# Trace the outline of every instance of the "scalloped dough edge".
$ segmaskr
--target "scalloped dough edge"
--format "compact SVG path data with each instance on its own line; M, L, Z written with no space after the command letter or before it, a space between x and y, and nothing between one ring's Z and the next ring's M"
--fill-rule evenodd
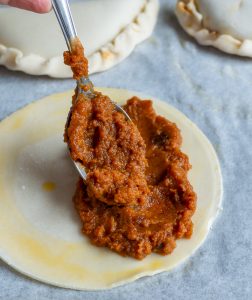
M89 70L90 74L107 70L120 62L128 56L132 52L136 45L146 39L151 35L155 25L159 8L159 0L146 0L146 2L139 13L132 22L122 29L116 37L97 51L88 56L89 64ZM67 78L72 77L72 73L69 67L65 66L62 62L62 55L48 59L47 59L35 54L24 55L19 49L13 48L8 48L1 44L0 45L0 65L6 66L9 70L20 71L33 75L46 75L58 78Z
M197 6L195 0L178 0L176 7L176 15L180 24L185 31L191 36L195 38L199 44L207 46L212 46L227 53L241 56L252 57L252 40L247 39L243 40L238 39L226 34L222 34L216 31L213 31L209 29L204 27L203 22L202 23L203 18L202 14L198 11Z

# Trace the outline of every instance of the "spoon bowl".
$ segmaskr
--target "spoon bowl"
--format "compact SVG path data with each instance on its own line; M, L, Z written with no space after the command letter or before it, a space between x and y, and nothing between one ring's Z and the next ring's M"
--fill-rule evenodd
M65 38L66 43L70 53L72 49L72 42L77 38L77 34L75 26L73 20L68 0L52 0L52 5L58 21L60 25L62 31ZM92 100L95 96L93 85L91 81L88 76L82 76L77 82L77 89L78 93L76 99L78 102L78 95L83 94L87 99ZM84 166L79 162L72 160L76 168L83 180L86 180L86 172ZM132 121L127 113L123 108L112 101L115 106L116 110L124 115L127 120ZM69 125L71 117L71 111L68 116L67 122L67 126ZM82 87L87 87L85 89Z

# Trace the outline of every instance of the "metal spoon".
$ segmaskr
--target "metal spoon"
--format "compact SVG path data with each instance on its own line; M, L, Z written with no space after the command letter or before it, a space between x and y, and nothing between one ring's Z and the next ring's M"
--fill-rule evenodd
M68 49L71 51L71 43L76 37L77 39L77 34L73 20L69 5L68 0L52 0L52 5L62 31L63 32ZM91 100L95 96L92 83L88 76L84 76L80 78L82 79L77 80L78 93L82 93L85 97ZM84 166L80 163L72 160L81 177L85 180L86 178L86 172ZM116 108L116 110L124 114L127 120L131 121L129 116L122 107L113 102ZM89 88L86 92L82 87L87 85ZM69 114L69 121L71 116Z

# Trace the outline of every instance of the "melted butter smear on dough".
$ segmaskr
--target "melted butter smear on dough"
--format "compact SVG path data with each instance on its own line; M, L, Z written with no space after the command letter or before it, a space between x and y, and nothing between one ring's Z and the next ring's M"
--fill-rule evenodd
M110 283L111 283L115 282L119 280L120 281L125 280L125 278L132 278L137 277L138 274L147 272L150 270L154 271L159 269L163 267L165 265L160 261L154 261L144 266L138 267L133 269L122 272L114 273L116 272L106 272L104 275Z
M16 117L13 122L12 127L13 130L18 129L23 125L24 119L23 117L19 116L20 117Z
M76 255L80 252L83 252L83 245L80 243L71 243L53 239L49 236L44 236L33 228L31 226L16 209L16 208L4 192L3 186L0 186L0 198L6 201L1 201L0 210L7 210L11 212L12 219L8 217L0 219L0 228L1 242L4 241L3 246L7 249L9 257L13 256L19 259L18 263L21 265L25 262L26 265L22 267L28 268L25 274L33 270L34 266L32 261L36 262L36 268L40 268L40 270L44 276L48 276L50 271L50 275L61 277L62 274L66 274L79 282L80 282L92 274L86 272L85 268L80 264L71 262L71 257ZM26 234L25 234L17 228L16 224L25 229ZM8 263L12 264L11 259ZM9 235L11 231L13 235Z
M36 102L15 113L0 123L0 138L3 143L0 148L0 257L9 264L22 273L46 283L68 288L84 290L97 290L110 288L129 282L146 275L151 275L166 270L170 270L188 257L202 244L215 217L220 207L222 191L222 184L218 161L212 147L200 131L183 115L168 105L156 100L154 102L157 112L176 122L181 129L184 139L183 149L188 154L196 172L192 169L190 177L198 195L198 209L194 217L195 231L192 240L179 241L177 247L172 255L164 257L154 254L141 261L122 257L106 249L94 247L80 232L74 240L68 240L64 230L64 238L55 235L50 231L44 231L39 227L34 226L17 206L14 190L18 188L20 200L24 194L29 198L29 186L23 191L21 186L17 186L17 161L24 148L28 146L31 151L37 144L53 138L55 134L63 136L64 126L71 100L72 91L51 96ZM52 179L48 176L41 180L40 176L35 183L39 185L36 193L40 198L33 195L26 202L31 204L31 209L27 209L27 214L32 213L32 203L39 199L50 201L56 200L60 203L59 199L54 199L54 195L59 191L62 178ZM113 99L122 103L127 99L136 94L125 90L106 89L99 90ZM64 153L67 149L60 138L55 140L47 147L45 155L49 159L52 152ZM73 214L68 220L68 224L79 230L78 215ZM42 205L46 218L42 223L48 224L47 207ZM25 169L19 175L28 176ZM206 184L209 188L207 194L203 188ZM35 161L35 167L41 168L39 162ZM57 176L64 176L65 173L60 171ZM55 214L51 214L53 219L51 225L55 220ZM207 177L207 183L201 180ZM29 175L36 179L36 174ZM59 168L63 163L59 161ZM149 98L139 95L144 99ZM43 164L48 160L42 160ZM72 201L70 196L68 201ZM61 218L55 222L63 220Z
M56 184L54 182L46 181L48 182L44 182L42 185L42 189L48 192L54 191L56 188Z
M78 264L71 263L69 260L74 254L77 248L80 247L78 244L69 243L65 243L60 251L53 253L53 249L49 247L45 246L45 244L38 241L29 236L20 234L16 236L17 241L21 248L23 252L27 257L37 260L39 263L40 267L44 268L44 266L50 266L50 268L53 268L54 272L58 273L62 272L66 273L70 276L79 280L84 280L88 274L84 268ZM57 245L56 249L59 250Z

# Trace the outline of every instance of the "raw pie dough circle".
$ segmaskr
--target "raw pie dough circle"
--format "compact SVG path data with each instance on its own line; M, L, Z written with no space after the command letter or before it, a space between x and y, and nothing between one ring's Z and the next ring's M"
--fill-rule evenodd
M0 138L1 142L0 155L0 257L11 266L26 275L46 283L62 287L83 290L93 290L106 289L124 284L148 275L170 270L194 253L197 248L203 243L211 226L221 207L222 191L222 181L219 163L215 152L211 144L201 131L186 117L172 106L153 98L154 107L158 113L175 122L181 130L183 138L182 151L187 154L193 167L189 174L189 178L198 196L197 210L193 217L194 227L194 233L190 240L182 239L177 241L177 247L171 255L165 256L153 254L141 261L126 257L122 257L105 248L99 248L90 244L89 240L81 234L81 225L73 204L71 200L73 195L78 176L69 158L66 146L63 142L63 131L73 91L69 91L61 94L52 95L29 105L13 114L0 123ZM99 90L108 95L114 100L123 103L132 96L138 95L143 99L151 98L125 90L103 88Z
M251 17L252 13L252 4L251 0L210 0L179 0L176 7L176 15L181 25L187 33L195 38L201 45L213 46L225 52L242 56L252 57L252 21Z
M72 3L71 7L78 34L85 47L87 58L88 56L90 73L102 71L110 68L124 59L131 53L136 45L150 36L155 25L159 6L158 0L136 0L132 1L124 0L93 0ZM65 42L53 11L48 14L41 15L12 8L0 8L0 65L3 65L12 70L19 70L34 75L48 75L54 77L72 77L72 73L69 67L65 66L63 62L63 51L67 50Z

